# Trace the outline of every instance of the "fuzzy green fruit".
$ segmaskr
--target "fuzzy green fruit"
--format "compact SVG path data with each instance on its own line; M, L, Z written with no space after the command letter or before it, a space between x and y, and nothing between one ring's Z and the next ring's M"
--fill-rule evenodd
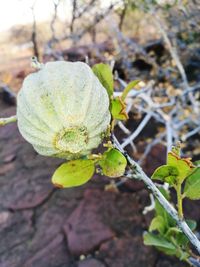
M87 155L102 142L102 135L107 129L109 125L111 117L109 110L109 98L105 88L101 84L88 65L81 62L74 62L76 63L61 61L55 62L48 62L38 71L27 76L24 81L22 88L19 93L17 99L17 114L19 131L26 140L31 143L37 152L42 155L51 156L69 159L79 158L80 156Z

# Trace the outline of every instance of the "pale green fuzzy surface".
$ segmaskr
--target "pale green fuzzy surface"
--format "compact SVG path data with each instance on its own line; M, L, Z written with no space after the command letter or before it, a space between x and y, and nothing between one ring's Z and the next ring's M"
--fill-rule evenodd
M22 88L18 94L17 99L17 114L19 131L26 140L31 143L38 153L47 156L52 156L70 159L88 154L94 148L98 147L101 141L101 134L105 132L109 125L111 117L109 110L109 99L106 90L101 84L88 65L81 62L74 62L59 61L46 63L42 69L27 76L24 81ZM87 142L80 145L80 150L77 155L65 150L67 146L58 149L55 145L55 138L60 132L67 131L67 129L79 128L84 126L87 130ZM78 143L79 139L74 141Z

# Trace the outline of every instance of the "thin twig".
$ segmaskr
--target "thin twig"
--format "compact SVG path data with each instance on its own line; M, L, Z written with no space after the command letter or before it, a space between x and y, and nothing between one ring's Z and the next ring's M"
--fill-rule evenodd
M152 11L153 15L152 17L155 24L157 26L161 33L165 42L166 43L172 58L173 58L175 62L180 74L184 85L184 89L185 89L189 90L188 95L191 103L194 107L195 112L198 113L198 107L196 103L195 99L192 93L192 91L190 91L190 86L188 82L187 76L184 68L182 64L178 55L178 53L175 46L173 45L172 44L165 30L159 17L156 12Z
M181 141L185 141L192 136L198 133L200 133L200 126L196 128L184 135L183 135L181 139L183 140Z
M37 41L37 31L36 22L35 11L34 13L35 9L36 0L32 3L34 4L30 7L31 9L33 21L32 26L31 40L33 44L33 51L34 57L35 55L38 59L39 57L39 51Z
M171 148L173 144L173 135L172 131L171 120L167 120L169 121L166 121L166 128L167 136L166 134L167 148L167 153L170 152Z
M73 0L72 5L73 6L72 11L72 17L70 27L70 31L72 35L74 31L74 24L76 17L77 2L77 0Z
M200 254L200 242L198 239L188 226L184 219L180 219L176 210L175 209L167 200L152 181L144 172L140 166L125 152L116 138L114 134L112 136L113 143L116 148L125 156L129 165L132 170L132 175L127 177L131 179L137 179L143 181L146 185L147 187L157 199L163 207L176 222L178 226L187 237L191 243L195 247L199 254Z
M56 36L55 25L57 18L58 11L58 7L60 3L60 0L55 1L55 0L53 1L54 7L54 14L51 21L50 26L51 31L52 35L51 40L51 44L56 40Z
M17 120L17 116L15 115L7 118L0 118L0 126L3 126L10 123L18 121Z
M117 121L119 122L117 123L120 129L127 135L131 134L130 130L127 128L126 127L121 121Z
M162 140L166 134L166 132L162 133L161 132L160 136L155 139L147 145L143 154L140 158L138 162L139 165L142 165L143 162L147 156L150 152L153 147L158 144L162 142Z
M127 11L128 3L126 0L124 0L123 6L124 4L122 11L120 15L120 19L119 26L120 32L122 29L122 28L125 17Z
M87 13L94 5L96 1L97 0L91 0L89 3L84 6L80 8L79 7L79 11L78 9L75 15L75 19L77 19L81 17L82 15Z
M151 201L150 205L145 207L142 213L145 215L149 212L153 210L154 210L155 206L155 202L154 197L151 193L149 196L150 197L150 201Z
M149 121L150 120L152 116L151 112L147 113L147 114L139 125L133 133L123 142L121 146L122 146L122 148L126 147L129 143L133 141L140 133Z

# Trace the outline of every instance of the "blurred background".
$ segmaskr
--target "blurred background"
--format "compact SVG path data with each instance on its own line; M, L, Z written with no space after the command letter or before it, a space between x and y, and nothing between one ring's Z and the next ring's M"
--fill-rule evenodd
M128 82L137 79L141 81L138 86L131 91L127 99L127 110L130 118L126 123L118 122L115 130L122 146L141 164L149 176L155 169L166 161L166 154L174 143L181 141L184 155L199 160L200 151L200 0L194 0L41 0L0 0L0 118L15 114L16 96L26 75L33 71L29 61L32 56L37 56L40 62L59 60L83 61L91 65L101 62L111 64L115 78L115 94L119 95ZM0 267L150 267L187 266L172 257L165 256L154 249L143 245L142 234L147 229L152 216L151 212L143 215L146 206L150 205L149 194L142 183L117 179L113 181L97 174L87 185L78 188L62 190L54 189L49 180L54 170L63 161L56 159L51 159L40 156L21 137L14 123L0 129ZM185 216L197 221L199 230L200 214L198 201L184 201Z

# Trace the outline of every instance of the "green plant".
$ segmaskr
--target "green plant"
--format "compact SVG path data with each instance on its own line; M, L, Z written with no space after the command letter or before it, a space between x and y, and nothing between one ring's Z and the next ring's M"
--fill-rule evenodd
M25 138L31 143L38 152L44 155L61 157L67 160L53 173L52 182L56 187L65 188L79 186L87 182L93 175L96 170L111 178L123 176L132 179L142 180L151 191L156 198L155 217L152 221L148 232L144 236L145 244L155 246L160 250L170 255L176 255L181 259L191 263L190 258L189 240L200 254L200 242L192 231L196 228L196 224L192 221L185 221L183 215L182 202L185 197L192 199L200 199L200 190L199 167L192 164L190 159L180 158L180 147L175 147L168 155L167 164L158 168L150 179L141 168L123 149L116 138L113 132L116 120L127 120L125 99L130 90L137 85L138 81L132 81L125 87L120 97L114 97L114 81L112 71L107 64L96 64L92 70L85 63L74 63L60 62L40 64L34 58L32 63L39 71L26 79L22 89L18 96L17 116L0 120L0 126L18 120L20 130ZM160 180L168 184L176 190L178 213L170 202L169 192L159 189L151 179ZM63 137L63 130L66 137L59 148L54 146L54 134ZM92 154L92 148L97 148L101 142L104 147L104 152L97 154ZM81 126L86 130L89 138L83 140ZM84 117L79 111L80 106L87 107ZM99 138L91 146L87 146L93 136ZM94 110L98 103L98 115L94 111L91 119L90 109ZM95 125L96 135L90 135L95 129L89 130L91 125ZM87 95L87 89L91 91L93 98L91 94ZM78 90L82 90L82 96L80 97ZM78 128L78 134L73 130ZM104 101L100 101L102 95ZM65 116L64 110L69 116ZM84 101L81 100L84 95ZM42 92L38 91L38 87ZM53 92L49 91L49 87Z
M183 205L182 205L184 198L188 198L192 200L200 199L200 168L191 162L191 158L181 158L180 153L180 147L178 146L173 148L171 152L168 153L167 164L159 167L155 171L152 176L152 179L158 180L165 183L168 183L170 187L174 189L176 193L176 197L177 201L176 205L178 210L179 218L182 220L184 216L183 209ZM144 234L144 244L149 245L155 246L159 250L169 255L177 256L180 260L183 260L190 263L189 258L194 256L190 248L188 240L182 232L176 225L176 223L163 208L157 200L155 200L155 215L151 222L147 233ZM167 200L171 202L171 195L170 197L171 190L166 190L162 187L160 190ZM194 231L197 225L195 221L191 220L186 220L186 222L192 231Z

